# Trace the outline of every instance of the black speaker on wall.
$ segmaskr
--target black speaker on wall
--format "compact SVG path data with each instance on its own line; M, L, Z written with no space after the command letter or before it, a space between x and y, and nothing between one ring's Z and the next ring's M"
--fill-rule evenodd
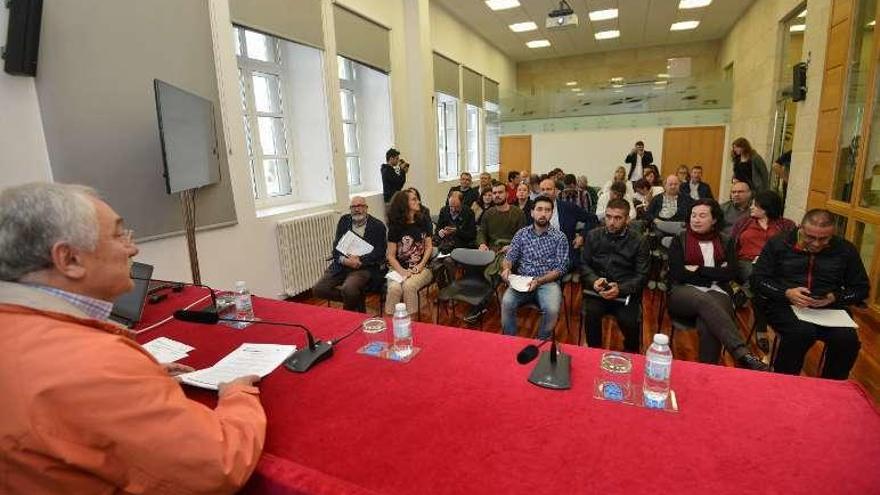
M9 0L7 4L9 8L9 22L6 45L4 53L5 63L4 69L7 73L15 75L36 76L42 10L43 0Z
M807 89L806 76L807 78L807 64L803 62L793 65L792 88L792 100L796 102L805 100Z

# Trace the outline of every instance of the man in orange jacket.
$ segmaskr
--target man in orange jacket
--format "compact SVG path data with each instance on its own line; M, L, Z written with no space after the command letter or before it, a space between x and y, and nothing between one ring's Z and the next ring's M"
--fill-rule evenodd
M264 444L266 420L252 376L221 385L215 410L186 398L177 382L168 374L176 370L162 366L129 337L125 329L107 320L114 299L131 288L128 263L138 252L120 217L89 188L62 184L34 183L7 189L0 194L0 395L4 403L0 421L0 493L44 494L67 493L232 493L246 482L255 467Z

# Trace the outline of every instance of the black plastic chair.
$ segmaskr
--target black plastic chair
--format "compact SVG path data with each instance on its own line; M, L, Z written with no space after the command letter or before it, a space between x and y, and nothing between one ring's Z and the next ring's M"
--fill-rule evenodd
M471 306L476 306L483 302L492 294L498 299L498 295L492 282L486 279L484 272L487 266L494 262L496 254L491 251L481 251L477 249L455 248L450 255L457 267L462 269L462 275L456 279L452 280L450 284L438 291L435 315L435 323L439 321L440 306L445 302L451 302L453 317L455 314L455 302L462 302ZM480 317L480 324L482 329L483 319Z

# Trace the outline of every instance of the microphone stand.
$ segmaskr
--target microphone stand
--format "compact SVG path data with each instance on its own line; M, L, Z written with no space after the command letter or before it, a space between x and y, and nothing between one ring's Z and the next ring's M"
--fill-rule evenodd
M541 351L539 359L528 379L529 382L540 387L557 390L565 390L571 388L571 380L570 373L571 359L570 355L563 353L561 349L557 344L556 334L554 329L551 346L548 351Z

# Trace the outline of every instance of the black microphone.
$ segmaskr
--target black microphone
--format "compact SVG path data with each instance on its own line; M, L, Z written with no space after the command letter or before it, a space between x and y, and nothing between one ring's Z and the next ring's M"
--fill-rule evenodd
M539 349L550 340L549 336L541 340L541 341L538 345L530 344L522 349L518 354L516 359L519 364L523 365L528 363L534 360L539 354Z
M129 277L134 280L138 280L152 282L158 282L164 284L168 284L164 287L161 287L152 291L161 290L164 288L188 285L208 289L211 297L211 306L205 310L219 312L219 309L217 305L216 293L214 289L205 285L186 282L164 280L152 278L140 277L132 275Z
M328 358L332 355L333 347L331 342L316 341L308 328L300 324L259 320L247 320L225 317L221 317L218 313L211 311L177 310L173 315L175 319L182 321L201 324L216 324L220 321L240 322L297 328L303 330L307 337L308 347L297 350L284 363L285 367L296 372L306 372L315 364Z

